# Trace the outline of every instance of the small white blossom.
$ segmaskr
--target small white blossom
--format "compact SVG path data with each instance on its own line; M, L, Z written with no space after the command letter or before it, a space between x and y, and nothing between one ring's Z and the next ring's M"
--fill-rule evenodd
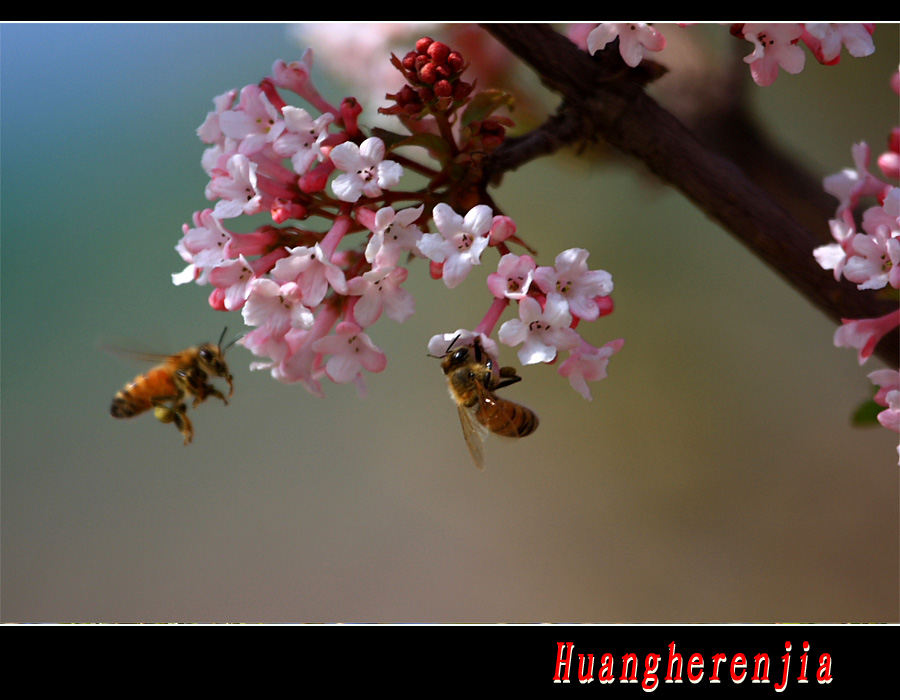
M417 245L423 234L415 223L424 211L424 204L418 207L402 209L396 212L391 206L381 208L376 212L373 233L368 242L365 253L367 261L379 267L388 267L397 265L403 252L410 252L420 255Z
M368 335L355 323L344 321L337 325L334 333L313 342L312 349L316 352L331 354L325 365L326 375L335 383L346 383L355 380L363 368L371 372L380 372L385 369L387 361L383 352L373 344Z
M363 327L367 327L377 321L383 311L393 320L401 323L409 318L414 312L414 297L401 286L408 276L408 269L400 267L385 267L374 269L348 281L348 295L361 296L354 307L354 315L358 323Z
M345 294L347 289L345 276L342 270L327 259L320 245L317 243L312 247L301 246L290 249L290 255L277 261L272 270L272 277L279 282L297 282L302 291L305 304L310 307L316 307L326 295L329 285L339 293Z
M535 281L544 293L558 292L567 300L571 313L584 320L593 321L599 317L600 310L595 298L610 295L614 289L611 275L604 270L589 270L586 261L590 253L586 249L574 248L562 252L557 256L555 267L539 267L535 272Z
M587 400L592 400L592 395L586 382L599 380L607 377L606 370L610 357L624 345L624 339L618 339L607 343L599 349L583 341L560 366L558 371L561 376L569 378L570 385Z
M493 219L491 209L486 205L475 205L464 217L459 215L448 204L440 203L434 207L433 218L440 233L423 234L418 244L418 248L426 257L435 262L443 263L443 278L447 288L453 288L459 285L468 274L472 266L480 264L480 256L489 243L489 235Z
M323 156L319 148L321 143L328 135L327 128L334 118L332 114L326 112L315 119L304 109L288 105L284 107L282 111L284 118L286 129L273 144L273 150L279 155L291 158L293 168L296 173L303 175L317 159L321 160Z
M572 320L566 300L561 294L554 292L548 295L543 310L538 301L532 297L526 297L519 302L519 312L520 318L507 321L500 327L498 336L502 343L512 346L523 343L517 354L523 365L552 361L560 350L571 350L580 342L580 335L570 327Z
M399 183L404 169L396 162L384 159L386 149L383 141L377 137L370 137L358 145L348 141L334 147L330 153L330 157L335 166L344 172L332 181L332 189L337 197L343 201L356 202L361 196L376 197L381 195L383 189L389 189Z

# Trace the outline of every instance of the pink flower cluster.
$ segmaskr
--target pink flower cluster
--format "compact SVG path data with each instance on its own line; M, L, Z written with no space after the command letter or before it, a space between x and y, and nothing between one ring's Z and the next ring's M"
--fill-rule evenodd
M352 213L351 205L362 197L377 198L398 184L404 168L385 157L385 145L379 138L362 138L356 119L361 108L349 97L336 109L321 97L309 77L313 55L308 51L298 63L275 62L272 74L260 83L221 95L197 133L208 146L201 161L210 178L205 193L216 205L196 213L176 248L188 266L172 278L177 285L192 281L214 286L209 301L216 310L241 311L246 324L255 328L242 339L242 344L268 361L254 364L254 368L269 368L274 376L285 382L302 381L311 392L320 396L323 375L335 382L361 381L361 370L380 371L387 365L385 356L372 342L364 329L384 314L401 323L413 312L413 301L402 285L407 272L382 255L383 264L372 266L361 251L338 249L344 236L360 228L361 215ZM248 234L232 230L230 222L242 217L268 216L268 220ZM283 101L279 90L293 91L322 113L317 116ZM282 223L322 216L330 227L322 232ZM325 190L332 173L331 197ZM330 133L331 125L339 125L339 132Z
M844 46L850 55L856 57L868 56L875 51L871 36L874 30L874 24L782 23L744 23L731 25L732 34L753 43L753 52L743 59L750 67L753 80L762 87L772 84L777 77L780 68L792 74L801 72L805 63L805 52L798 44L803 41L819 63L831 66L840 60L841 51ZM586 48L592 55L618 37L620 56L629 67L636 67L648 52L658 52L665 48L666 39L658 30L646 23L601 23L588 34L585 41Z
M335 108L320 95L311 78L312 54L308 50L298 62L275 61L271 75L256 84L220 95L197 134L208 146L200 162L210 178L205 191L213 206L196 212L176 248L187 267L172 276L175 284L195 283L212 287L208 303L219 311L240 311L250 330L240 342L261 359L251 364L285 383L300 382L314 395L323 396L322 379L364 387L364 372L382 372L388 360L369 334L383 316L401 324L414 313L414 300L404 285L411 260L428 260L432 277L451 289L461 284L489 246L498 251L499 269L488 280L494 300L479 328L486 348L497 348L489 337L503 310L513 300L519 305L519 320L505 322L498 331L501 342L520 346L519 356L523 363L553 362L560 350L570 353L558 370L588 399L587 381L603 378L608 357L622 347L620 340L596 349L574 330L580 320L591 321L612 311L610 274L586 269L587 250L565 250L551 267L538 267L531 256L510 253L509 244L521 245L513 221L470 197L477 188L477 160L501 143L508 118L492 115L506 100L493 94L477 103L477 118L462 115L473 87L459 78L466 65L458 53L425 37L403 59L391 58L407 79L410 89L386 97L397 103L379 111L396 116L412 136L366 137L358 121L363 106L349 96ZM407 137L410 145L431 147L430 154L445 167L436 170L393 151ZM430 185L407 192L399 188L407 168L430 179ZM288 103L282 94L293 93L306 102L302 108Z
M609 358L623 346L624 339L611 341L600 347L595 347L584 339L576 329L580 321L593 321L613 311L611 274L603 270L590 270L587 265L588 251L581 249L569 249L557 255L554 266L538 266L530 255L503 254L496 271L488 276L487 285L494 299L486 314L474 331L463 329L433 336L428 345L430 354L440 356L453 344L457 346L471 344L475 337L480 337L483 349L497 362L496 344L490 337L501 315L512 302L517 304L518 318L506 321L499 327L498 338L502 344L519 347L518 356L522 364L554 363L562 350L569 354L557 370L586 400L593 398L586 382L604 379Z
M832 270L836 279L844 278L854 283L861 290L900 290L900 187L891 183L900 177L900 129L894 128L888 140L888 150L878 158L881 177L871 172L871 150L865 142L857 144L852 148L855 167L824 179L824 189L839 200L835 218L829 222L835 242L816 248L813 254L823 269ZM843 319L834 336L835 346L857 349L859 364L865 363L883 336L896 331L900 325L900 308L876 319ZM900 371L887 369L872 372L867 376L879 388L874 401L885 409L878 414L879 423L900 433ZM892 78L892 88L900 95L900 72Z

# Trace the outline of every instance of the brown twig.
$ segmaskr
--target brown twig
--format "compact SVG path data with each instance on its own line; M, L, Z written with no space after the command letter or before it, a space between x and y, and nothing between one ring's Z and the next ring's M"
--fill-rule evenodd
M533 132L505 144L491 157L490 172L496 177L535 158L568 146L601 138L624 153L641 161L658 177L680 191L772 267L797 290L832 319L877 317L896 310L897 304L859 290L848 281L836 282L830 272L822 269L812 255L813 249L827 240L827 213L817 234L799 223L772 194L747 176L736 164L702 143L691 131L646 94L640 80L634 80L614 52L592 57L547 25L531 24L491 24L484 27L536 71L550 88L562 95L563 102L557 114ZM900 351L900 334L891 334L881 342L875 352L891 365L895 365ZM766 160L757 152L757 162Z

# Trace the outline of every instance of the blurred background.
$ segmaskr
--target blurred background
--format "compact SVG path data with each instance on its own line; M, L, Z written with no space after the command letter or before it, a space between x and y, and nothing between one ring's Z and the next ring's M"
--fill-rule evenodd
M339 37L346 27L320 24L307 33L285 24L4 24L0 30L2 93L2 616L4 622L248 621L253 622L766 622L898 621L898 436L882 428L853 429L849 415L873 391L866 374L882 366L876 358L859 368L854 351L832 346L833 324L675 191L656 183L624 160L611 165L564 155L541 159L508 175L493 195L546 265L564 248L588 247L591 266L613 274L616 312L581 331L596 345L621 337L626 341L588 403L550 365L520 368L525 380L504 394L537 410L542 427L524 442L488 441L486 471L472 467L438 363L425 355L431 335L478 324L489 302L483 282L493 258L453 292L429 278L425 264L413 264L407 286L416 298L416 314L404 324L377 323L372 338L389 356L386 372L369 377L365 400L349 385L325 385L325 400L248 368L254 358L240 346L229 351L236 392L229 407L212 401L192 413L196 440L186 448L176 430L147 416L119 422L107 414L111 396L139 371L97 349L104 338L125 337L164 353L243 329L241 315L216 313L207 304L208 287L173 286L170 275L184 267L174 248L193 212L208 205L197 130L217 95L267 76L275 59L296 60L315 35ZM754 107L772 134L820 177L852 166L851 144L866 139L879 154L899 114L888 80L898 65L897 26L878 27L875 55L823 68L808 56L804 72L752 90ZM317 54L314 76L334 103L347 91L327 76L324 54ZM442 39L441 27L407 28L411 43L423 33ZM505 348L504 364L518 364L513 350Z

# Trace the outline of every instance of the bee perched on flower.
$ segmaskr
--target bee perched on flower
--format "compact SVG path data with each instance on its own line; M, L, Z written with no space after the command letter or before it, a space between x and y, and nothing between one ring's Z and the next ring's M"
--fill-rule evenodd
M473 461L478 468L484 468L484 458L481 444L489 433L512 438L520 438L530 435L537 429L539 421L537 415L529 408L496 395L495 391L521 380L514 368L508 367L497 368L495 361L482 346L480 336L474 335L470 345L458 343L461 333L453 339L440 359L442 368L447 378L449 393L457 407L465 441Z

